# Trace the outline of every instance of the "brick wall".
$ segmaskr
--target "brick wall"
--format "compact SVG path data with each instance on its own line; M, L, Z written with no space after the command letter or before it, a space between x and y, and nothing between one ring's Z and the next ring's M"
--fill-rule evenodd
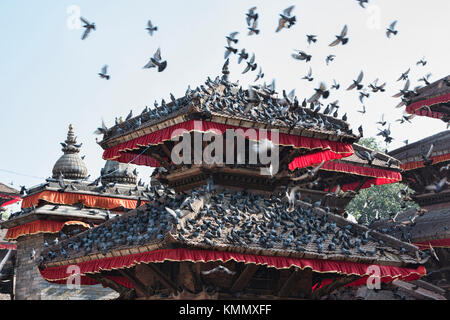
M113 299L119 296L118 293L108 288L104 288L100 285L92 286L83 286L79 289L69 289L64 285L51 284L43 279L40 274L37 267L37 260L30 260L30 253L33 247L36 252L36 257L39 257L43 248L44 240L51 244L55 238L55 234L40 234L23 236L18 239L17 244L16 280L15 285L15 300L94 300Z

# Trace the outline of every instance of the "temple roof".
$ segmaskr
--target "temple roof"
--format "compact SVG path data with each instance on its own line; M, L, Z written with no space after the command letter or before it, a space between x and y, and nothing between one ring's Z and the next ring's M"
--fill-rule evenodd
M0 183L0 194L15 195L19 195L19 191L2 183Z
M306 103L301 104L293 97L279 98L274 91L269 90L265 87L251 87L245 90L226 80L217 78L213 81L208 78L205 84L194 90L188 90L185 96L177 99L171 95L171 102L166 104L163 100L160 106L150 109L146 107L139 116L132 117L108 129L103 139L99 144L105 149L143 135L156 126L160 129L169 124L179 123L192 119L208 119L221 123L237 123L241 126L249 128L280 129L280 132L287 132L291 134L335 141L356 141L357 137L350 130L347 122L333 117L331 110L327 115L317 110L317 106L314 102L308 108ZM339 110L337 104L334 110Z
M426 155L429 150L431 145L434 144L433 151L430 157L434 157L450 153L450 129L445 131L441 132L401 147L389 152L389 155L399 160L404 164L410 162L419 161L423 161L422 155Z
M450 208L439 208L425 211L413 209L401 213L396 217L395 222L390 219L384 219L373 223L372 227L377 230L385 232L405 241L416 243L445 239L450 239Z
M1 224L1 228L9 228L36 220L42 215L46 215L46 219L66 219L64 212L77 213L74 217L87 215L91 218L104 220L104 213L107 210L120 211L135 208L139 198L144 202L150 200L146 194L147 189L142 186L114 183L100 184L100 181L95 182L64 180L68 187L63 193L57 179L47 179L47 182L27 190L27 195L23 197L22 210L14 213L10 215L9 219ZM93 212L100 214L100 218L96 216ZM52 211L47 209L52 207Z
M444 121L448 122L450 115L450 75L449 75L422 88L416 90L416 92L410 100L406 108L408 113L442 119Z
M53 173L53 178L58 178L62 174L65 179L82 179L86 178L88 172L86 166L83 161L79 156L80 148L82 144L77 144L76 138L74 134L72 125L70 125L66 141L60 144L63 146L62 150L64 153L57 161L54 166L52 171Z
M81 261L95 260L105 256L114 256L128 254L132 251L141 252L165 248L190 248L237 252L249 254L370 263L394 266L418 265L427 259L423 253L418 257L418 248L387 235L371 230L364 226L351 223L341 217L328 212L326 208L319 208L317 204L309 204L299 200L292 206L281 196L264 197L252 193L240 192L231 193L224 189L216 190L213 185L194 189L190 195L178 194L161 186L152 188L155 201L114 219L108 221L94 229L81 233L50 248L44 252L44 268ZM64 256L61 249L65 249Z
M114 183L135 185L137 182L137 173L133 165L110 160L107 160L104 167L101 171L101 176L102 182L107 183Z

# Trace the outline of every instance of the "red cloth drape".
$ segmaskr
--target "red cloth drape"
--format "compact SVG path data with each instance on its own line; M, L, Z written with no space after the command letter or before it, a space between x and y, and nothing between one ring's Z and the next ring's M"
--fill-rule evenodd
M243 135L253 133L245 137L248 139L258 141L261 139L267 139L272 141L273 143L285 146L292 146L295 148L301 148L319 151L312 155L313 159L297 160L297 165L306 166L326 160L336 159L352 155L354 151L352 146L348 143L338 142L292 135L283 133L279 133L279 142L274 141L270 130L266 131L206 121L190 120L145 135L107 149L103 153L104 160L115 160L121 162L130 162L142 165L159 165L159 162L151 157L143 155L139 156L135 154L124 156L127 152L154 144L158 144L164 141L171 140L173 136L180 135L184 132L190 132L194 131L203 132L211 131L222 134L231 129L237 133Z
M60 232L65 225L80 225L86 228L90 228L89 224L85 223L81 221L64 221L42 220L38 220L29 223L8 229L8 230L5 236L6 240L15 240L21 236L42 233L56 233Z
M328 162L324 163L320 170L322 170L348 173L363 176L377 178L382 178L388 180L393 180L393 182L397 182L402 180L402 176L399 172L382 169L376 168L371 168L348 163L337 162L333 161Z
M412 161L414 162L409 162L402 164L401 163L401 167L404 171L413 170L415 169L424 167L424 162L422 161ZM430 158L433 160L433 164L438 164L436 163L444 162L450 160L450 153L448 153L446 154L440 155L432 157Z
M430 107L437 104L449 102L450 100L450 93L438 96L424 100L418 101L406 107L406 112L412 114L416 114L424 116L441 119L444 115L444 114L440 112L428 111L427 108L423 108L421 107L428 106Z
M445 248L450 248L450 238L445 238L447 239L439 239L420 242L415 243L413 244L420 248L418 249L424 250L429 249L430 243L432 247Z
M17 245L13 244L10 244L0 243L0 250L6 250L4 249L8 250L10 249L15 250L17 249Z
M364 189L369 188L374 185L381 185L393 183L398 182L398 181L390 179L380 178L372 178L374 179L369 179L359 188ZM341 186L341 190L344 192L351 190L351 191L355 191L359 186L361 182L358 181L353 183L345 184Z
M301 269L310 268L315 272L348 275L355 274L369 277L370 273L366 269L371 265L353 262L312 259L305 259L285 257L256 255L231 252L207 250L197 250L191 249L179 248L177 249L164 249L129 255L116 257L103 258L89 261L81 262L76 265L80 268L80 272L82 279L85 274L90 274L117 269L129 268L141 263L160 263L166 261L182 261L201 262L220 261L224 262L232 260L237 262L250 263L272 267L279 269L287 269L294 266ZM415 269L409 268L379 265L381 278L388 282L394 279L399 279L407 281L415 280L426 274L425 268L422 265ZM70 276L67 272L68 265L53 267L42 269L39 271L45 280L52 282L61 282L66 280ZM355 285L360 285L366 282L363 280L359 282L355 282Z
M25 197L22 203L22 208L28 208L33 205L37 206L39 200L43 200L53 204L59 204L72 205L81 201L86 207L92 208L109 209L115 209L121 207L131 209L136 208L137 200L108 197L76 193L52 191L47 190ZM142 201L142 203L147 203L147 201Z
M0 201L0 207L4 207L20 201L22 198L19 196L4 195L0 195L1 200Z

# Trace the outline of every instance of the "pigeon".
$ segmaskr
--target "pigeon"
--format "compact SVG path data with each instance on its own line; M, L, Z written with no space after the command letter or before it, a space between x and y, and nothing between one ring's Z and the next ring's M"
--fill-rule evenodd
M397 35L398 31L394 29L396 28L395 27L398 21L397 20L393 22L392 22L388 28L387 29L386 34L389 39L391 36L392 35Z
M64 180L64 176L61 172L58 179L58 183L60 188L60 190L58 191L63 192L67 189L68 185L66 185Z
M361 71L357 79L358 80L353 80L353 84L350 85L347 89L347 91L352 90L352 89L357 88L357 90L361 90L363 87L363 85L361 83L362 80L364 75L363 71Z
M105 124L103 118L102 121L102 126L98 128L97 129L94 133L94 134L101 135L101 134L105 135L107 133L108 129Z
M167 61L162 61L160 48L158 48L154 55L150 60L143 68L147 69L151 68L155 68L158 67L158 72L161 72L165 70L167 66Z
M329 55L325 58L327 59L325 60L327 65L329 65L330 62L334 61L334 60L336 56L334 55Z
M310 66L308 73L308 74L303 77L302 78L302 79L307 80L311 82L315 79L312 76L312 70Z
M226 36L227 41L228 45L229 47L233 41L233 43L238 43L238 39L235 38L238 33L239 35L239 32L234 32L232 33L228 36Z
M19 186L21 187L20 194L21 195L25 195L27 192L27 190L25 186Z
M362 8L366 8L365 5L366 4L370 1L366 0L357 0L355 1L359 2L359 4Z
M253 34L257 35L261 32L260 31L258 28L257 30L258 22L257 20L254 20L252 25L248 27L248 31L249 30L248 36L255 35Z
M364 109L360 110L358 110L356 111L362 114L365 114L366 112L366 108L363 104L362 108Z
M253 53L252 57L250 59L247 63L247 66L242 73L243 74L244 74L251 70L252 71L253 71L257 68L257 64L255 62L255 54Z
M369 153L368 151L364 150L358 151L360 150L355 150L355 154L360 158L369 162L368 163L370 166L375 158L376 153L377 155L377 151L375 151L375 150Z
M431 157L434 147L434 142L430 147L426 155L424 154L421 156L423 160L425 166L429 166L433 164L433 159Z
M239 54L238 63L239 64L244 60L248 59L249 56L244 47Z
M377 82L378 84L379 79L377 78L374 82L373 84L369 84L369 88L371 88L374 93L381 91L379 92L385 92L385 89L386 83L383 84L379 86L378 86Z
M152 20L148 20L146 31L147 29L151 37L152 35L153 37L153 33L158 30L158 27L157 26L153 26L152 22L150 21Z
M294 207L296 198L296 194L301 192L298 191L302 188L299 186L295 186L297 187L292 188L290 192L286 192L286 196L290 205L291 210Z
M430 84L429 79L432 75L433 74L429 73L423 77L417 81L420 81L418 82L422 81L426 84L424 85L430 85L431 83Z
M315 167L311 169L307 169L307 172L301 176L300 177L292 178L292 181L299 181L304 180L308 178L313 178L317 173L323 165L325 162L326 161L322 161L320 164Z
M384 120L384 114L382 114L382 117L380 121L376 122L376 124L380 124L381 126L385 126L387 122L387 121Z
M230 46L225 46L226 50L224 55L224 59L227 59L231 53L236 54L237 54L238 49L234 48Z
M306 60L304 61L309 62L311 60L312 56L302 51L298 50L293 50L297 52L291 55L294 59L301 60Z
M322 97L325 99L327 99L328 98L330 93L329 92L326 88L326 87L325 83L321 82L319 88L314 90L317 92L306 102L310 103L315 102Z
M361 103L363 103L363 99L366 98L367 98L371 95L368 93L367 93L365 89L362 91L360 91L360 94L359 99Z
M256 13L255 12L257 8L258 7L253 7L249 9L248 13L246 13L246 21L248 26L250 26L253 20L254 23L258 18L258 14Z
M331 89L339 90L340 86L341 85L337 83L336 80L333 80L333 86L332 84Z
M30 260L34 260L36 255L36 252L34 248L32 248L30 254Z
M107 74L108 65L104 65L100 73L97 74L101 77L99 78L102 78L108 80L110 79L110 75Z
M446 177L445 177L440 180L432 184L425 187L426 190L432 191L436 193L441 193L439 192L443 191L444 187L449 184Z
M258 81L258 80L263 78L264 77L264 73L262 71L261 66L260 68L258 74L254 82Z
M293 5L284 10L283 13L280 14L279 24L276 30L276 32L278 32L282 30L284 28L291 28L296 22L296 17L291 15L292 10L296 7Z
M84 23L83 27L86 29L84 33L83 34L81 39L84 40L87 38L91 31L92 30L96 30L96 28L95 23L89 23L85 18L81 17L80 16L80 20Z
M397 81L406 80L408 80L408 75L410 71L410 67L406 72L402 73L402 74Z
M215 268L207 271L202 271L201 274L206 275L207 275L220 272L227 273L225 274L232 275L236 273L229 270L229 269L223 266L219 266Z
M416 64L416 65L420 65L420 63L423 67L424 66L427 64L427 60L426 62L425 58L423 58L419 60Z
M343 44L341 45L345 45L347 44L349 40L346 36L348 31L348 28L346 24L340 34L341 35L336 35L336 38L338 38L329 45L331 47L333 47L341 43Z
M308 44L315 43L317 42L317 35L307 35L307 40Z

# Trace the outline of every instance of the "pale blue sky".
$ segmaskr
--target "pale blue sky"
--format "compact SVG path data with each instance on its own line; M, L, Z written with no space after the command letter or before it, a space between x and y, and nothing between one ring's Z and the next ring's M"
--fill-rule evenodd
M1 169L38 177L49 177L55 162L61 154L59 142L65 140L68 125L72 123L79 142L83 142L82 155L86 155L85 161L92 177L97 177L105 161L101 159L102 149L96 144L93 132L104 118L107 126L112 126L115 116L126 116L131 109L137 114L147 105L163 98L167 101L171 92L177 97L182 96L189 84L193 87L203 84L207 77L219 75L224 61L225 35L239 30L237 47L256 53L256 60L265 73L265 82L276 78L278 91L295 89L300 100L310 97L321 79L330 86L335 78L345 89L362 69L365 73L364 84L379 78L389 83L387 92L375 94L366 102L367 113L364 117L355 111L361 108L357 91L333 91L327 102L338 100L354 130L362 123L367 137L378 133L375 123L383 112L392 123L394 142L389 149L399 147L406 138L411 142L446 129L445 124L438 120L416 117L411 124L398 125L395 120L401 116L402 110L394 108L400 100L390 97L404 85L396 81L401 73L412 67L410 75L413 84L426 73L432 72L432 81L449 74L448 51L450 0L421 1L417 0L370 0L370 6L377 6L371 11L362 9L355 0L279 1L257 0L195 0L191 1L113 0L48 0L44 1L2 0L0 4L0 111L0 182L29 186L41 183L40 179L6 173ZM67 11L71 5L79 6L82 15L98 26L85 42L80 40L83 30L70 30L66 24L70 16ZM279 13L294 3L298 23L290 29L275 33ZM169 66L163 73L141 69L159 46ZM248 37L244 13L252 6L258 6L260 35ZM231 57L231 80L241 82L244 87L255 79L256 72L241 75L245 66ZM327 47L346 23L349 28L350 44L333 48ZM310 64L292 59L290 55L293 49L303 50L314 55ZM385 28L396 19L399 34L390 40L385 37ZM102 80L97 75L104 63L110 65L111 81ZM380 29L368 28L368 21L374 21L369 12L379 12ZM148 18L160 29L150 38L145 29ZM301 79L311 65L315 79L312 83ZM318 43L308 46L305 34L318 34ZM324 60L328 54L336 54L336 60L327 67ZM414 63L424 56L429 60L425 67L417 67ZM140 169L141 177L147 182L149 170Z

